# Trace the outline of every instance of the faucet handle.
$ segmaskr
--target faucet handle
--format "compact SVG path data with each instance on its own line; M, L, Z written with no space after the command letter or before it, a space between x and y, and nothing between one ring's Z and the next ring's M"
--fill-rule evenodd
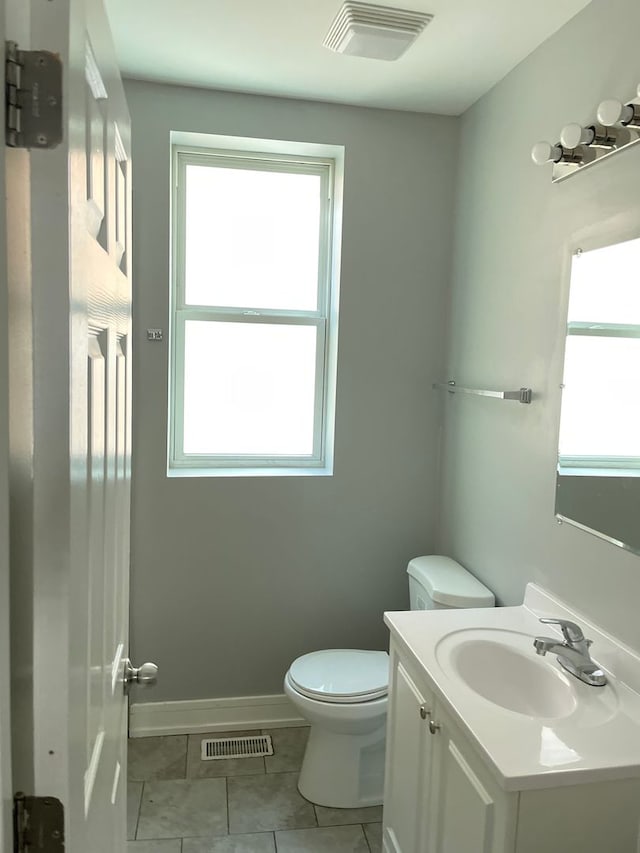
M585 639L581 628L575 623L569 620L549 618L539 618L540 623L558 625L562 632L565 641L570 644L581 642Z

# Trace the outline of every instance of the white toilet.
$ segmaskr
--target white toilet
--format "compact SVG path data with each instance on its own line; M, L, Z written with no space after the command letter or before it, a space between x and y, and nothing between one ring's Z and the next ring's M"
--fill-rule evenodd
M388 677L388 653L381 651L333 649L304 654L292 663L285 677L284 688L286 694L311 727L298 784L301 794L313 803L334 808L354 808L382 804ZM455 561L444 556L423 556L412 559L408 566L411 610L445 609L495 606L494 594Z

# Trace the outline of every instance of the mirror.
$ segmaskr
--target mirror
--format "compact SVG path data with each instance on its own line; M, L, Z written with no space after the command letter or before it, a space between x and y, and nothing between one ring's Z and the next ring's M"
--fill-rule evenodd
M640 555L640 238L602 247L577 251L572 259L558 454L556 501L556 515Z

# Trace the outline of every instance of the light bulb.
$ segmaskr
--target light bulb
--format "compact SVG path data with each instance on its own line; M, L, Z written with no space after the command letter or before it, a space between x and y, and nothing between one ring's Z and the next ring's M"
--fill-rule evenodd
M619 123L625 125L633 120L635 113L633 106L621 102L615 99L609 99L602 102L597 109L597 115L598 121L606 127L610 127Z
M589 145L594 141L595 135L595 131L593 127L582 127L580 124L572 123L565 126L562 130L560 136L561 145L565 148L570 149L574 149L583 144Z
M541 166L551 162L556 163L560 161L564 152L560 145L554 145L545 141L540 141L533 146L531 152L531 158L536 165Z

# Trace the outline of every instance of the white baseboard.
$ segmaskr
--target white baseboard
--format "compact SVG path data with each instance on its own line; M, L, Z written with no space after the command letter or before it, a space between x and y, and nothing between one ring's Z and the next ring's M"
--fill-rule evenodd
M134 737L242 730L308 725L285 694L273 695L162 702L135 703L130 706L129 735Z

